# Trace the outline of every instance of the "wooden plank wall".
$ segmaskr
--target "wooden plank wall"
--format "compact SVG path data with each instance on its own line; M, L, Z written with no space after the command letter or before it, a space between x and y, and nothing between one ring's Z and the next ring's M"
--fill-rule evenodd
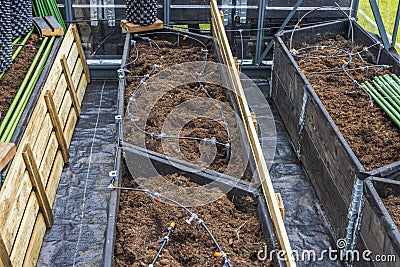
M217 39L220 49L224 64L227 66L226 70L232 87L242 120L245 126L246 133L249 139L251 148L255 161L258 175L260 179L262 188L268 207L269 213L274 224L281 248L281 249L287 253L286 255L292 255L292 251L283 220L276 195L273 188L272 182L269 175L269 171L258 139L258 135L253 121L253 117L250 111L241 83L238 70L237 72L236 63L232 54L224 28L222 12L218 11L217 0L211 0L210 4L211 8L213 36ZM296 266L296 263L292 257L287 257L286 266Z
M80 108L87 85L90 81L89 73L81 44L80 38L75 25L71 25L65 35L55 60L23 136L0 193L0 220L1 228L0 232L6 252L9 256L12 266L35 266L37 261L44 236L47 227L51 227L52 217L51 211L58 186L59 181L64 165L68 160L68 150L79 114Z

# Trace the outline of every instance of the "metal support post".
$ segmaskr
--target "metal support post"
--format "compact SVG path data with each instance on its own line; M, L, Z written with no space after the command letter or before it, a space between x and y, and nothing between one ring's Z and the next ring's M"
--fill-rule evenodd
M350 18L351 17L357 19L358 10L359 6L359 2L361 1L357 0L353 0L351 4Z
M369 0L372 11L378 28L381 39L385 49L387 50L392 47L389 41L385 27L382 19L378 5L376 0Z
M73 21L72 3L72 1L70 0L65 0L64 2L66 14L66 20L69 21ZM66 24L66 25L68 28L70 23L68 21Z
M263 30L265 13L266 5L266 0L259 0L259 10L258 23L258 27L256 43L256 49L254 59L257 65L259 61L260 63L260 57L262 46L262 45L264 34Z
M400 1L399 1L396 15L394 27L392 37L392 46L395 47L396 43L396 42L398 31L400 16Z
M283 30L289 22L297 10L300 5L302 4L303 0L298 0L296 4L288 15L283 23L278 30L278 32ZM272 39L269 43L266 48L258 59L256 63L256 64L260 64L261 62L272 48L274 44L274 40Z
M164 25L169 26L170 22L170 0L165 0L163 1L163 5L164 11L163 9L164 17Z

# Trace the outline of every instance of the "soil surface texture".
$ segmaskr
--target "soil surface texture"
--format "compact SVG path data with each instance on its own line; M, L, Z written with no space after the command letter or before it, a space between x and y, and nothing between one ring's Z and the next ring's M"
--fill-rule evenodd
M40 43L39 36L36 34L32 34L29 39L27 44L32 41L32 47L25 46L22 49L18 55L13 62L10 68L8 69L0 80L0 124L9 109L14 98L25 77L28 70L37 52L37 48L31 48L34 47L38 47ZM12 51L15 51L19 46L14 46Z
M146 194L138 192L121 190L120 203L117 221L117 230L114 259L115 266L149 266L161 245L158 241L167 234L167 229L171 222L176 222L176 227L155 265L156 266L222 266L224 261L213 256L217 250L208 233L202 228L199 232L197 220L189 225L184 221L190 218L189 214L182 209L163 202L152 202ZM250 197L234 198L229 199L226 195L220 199L204 206L189 208L203 220L214 236L222 249L226 252L233 266L265 266L269 264L257 260L257 252L266 245L259 221L255 216L256 202ZM198 186L185 177L174 174L163 177L169 181L187 187ZM136 181L126 174L122 177L122 185L126 187L137 187Z
M399 230L400 228L400 196L394 194L393 189L389 187L385 188L385 194L380 196L384 205L388 211L392 219L396 225Z
M366 170L372 170L400 160L400 130L385 112L375 103L373 108L369 108L369 97L363 90L354 85L354 81L341 70L344 63L350 60L346 51L350 51L350 41L340 35L329 38L322 37L316 43L308 44L303 44L295 48L303 55L312 56L308 58L300 57L296 58L298 65L304 73L335 123ZM375 60L375 55L368 51L364 51L364 46L353 44L351 62L345 69L356 69L363 66L372 65ZM360 84L366 81L370 81L374 76L389 73L388 69L376 68L371 68L367 70L349 70L348 74ZM298 49L306 46L325 46L324 48L303 50ZM315 73L329 71L331 73ZM333 46L342 49L331 48Z
M133 62L137 56L135 63L128 66L129 76L140 77L151 73L149 78L140 89L136 89L140 83L141 78L128 78L125 93L125 104L127 111L134 117L124 122L124 140L128 142L181 160L185 160L200 166L246 180L252 179L246 170L246 160L242 158L243 154L241 150L235 115L228 100L224 87L214 82L221 82L220 71L214 66L210 66L200 79L203 86L196 82L204 64L205 54L201 45L182 45L178 48L177 43L153 38L154 44L150 47L148 41L137 41L137 50L132 48L127 62ZM162 133L168 136L187 137L214 140L220 144L208 146L212 143L198 140L165 138L158 138ZM215 56L210 50L207 62L215 62ZM198 61L187 67L177 67L178 64ZM152 72L155 63L158 67ZM132 93L134 93L134 101L132 101ZM226 145L230 144L229 152ZM213 83L206 83L212 79ZM143 134L144 129L148 134Z

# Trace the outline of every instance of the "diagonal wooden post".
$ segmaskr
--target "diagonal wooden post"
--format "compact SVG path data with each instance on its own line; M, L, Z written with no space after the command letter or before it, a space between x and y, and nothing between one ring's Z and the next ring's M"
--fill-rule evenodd
M1 235L0 236L0 266L8 267L12 267L12 264L8 253L4 242Z
M77 116L79 116L81 112L81 110L77 96L76 92L76 88L73 82L73 81L70 70L68 66L67 59L65 55L62 55L61 59L60 59L64 75L67 85L69 91L72 99L73 105L75 109Z
M11 143L0 143L0 171L9 163L15 154L16 152L16 148L15 144Z
M53 96L50 90L47 90L44 96L45 100L50 116L54 129L55 129L56 137L60 146L64 162L67 163L69 160L69 153L67 144L63 131L61 124L55 105L53 98Z
M51 227L53 223L53 216L49 200L48 199L37 165L35 161L34 156L29 144L26 144L22 153L23 158L28 171L29 176L31 181L42 213L46 224L47 228Z
M75 24L71 24L71 28L73 33L74 39L76 43L78 50L79 56L81 59L83 67L87 82L90 83L90 76L89 69L87 64L85 55L83 49L80 37L78 31L78 30Z

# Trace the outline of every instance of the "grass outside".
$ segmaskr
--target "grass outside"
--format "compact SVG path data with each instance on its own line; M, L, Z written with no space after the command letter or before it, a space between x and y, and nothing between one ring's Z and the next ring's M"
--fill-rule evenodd
M380 9L381 14L386 30L391 40L394 25L398 6L400 0L378 0L378 5ZM375 24L375 20L368 0L360 0L358 19L359 24L363 26L366 30L375 33L379 33L377 28ZM397 36L396 43L396 48L399 53L400 51L400 31Z

